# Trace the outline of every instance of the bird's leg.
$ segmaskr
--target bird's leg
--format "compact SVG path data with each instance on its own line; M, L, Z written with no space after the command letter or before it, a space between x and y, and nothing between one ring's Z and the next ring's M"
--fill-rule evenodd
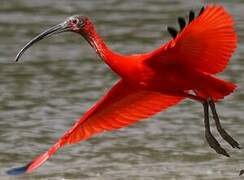
M234 148L238 148L241 149L241 148L238 142L231 137L222 127L220 121L216 110L214 101L211 98L208 102L210 106L213 116L213 118L215 122L217 129L222 138L227 142Z
M205 136L208 143L210 147L214 149L216 152L225 156L230 157L230 155L224 150L226 149L223 149L215 138L212 134L210 130L209 117L209 105L207 101L205 101L204 103L203 101L204 113L204 118L205 132Z
M214 149L216 152L225 156L230 157L230 155L223 149L215 138L212 134L210 129L209 118L209 107L210 105L213 115L213 117L215 121L217 128L222 137L233 146L240 148L239 144L222 128L216 110L214 102L210 99L207 100L203 98L196 95L191 94L184 92L182 92L181 95L191 99L202 103L204 108L204 118L205 132L205 136L208 143L210 147ZM226 140L227 139L229 140Z

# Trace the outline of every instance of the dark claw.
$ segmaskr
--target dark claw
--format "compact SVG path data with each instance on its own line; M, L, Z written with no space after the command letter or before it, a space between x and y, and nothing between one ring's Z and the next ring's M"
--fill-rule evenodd
M234 148L236 148L241 149L241 148L240 144L229 135L222 127L217 113L214 102L211 100L210 99L209 104L212 111L213 117L213 118L215 121L216 126L219 133L223 139L227 142Z
M178 20L180 28L180 31L182 31L186 25L186 22L184 18L183 17L179 17Z
M225 150L225 149L222 148L218 142L211 133L212 132L206 131L205 132L205 136L208 143L210 147L214 149L218 154L221 154L227 157L231 157L230 156Z
M205 8L203 7L205 6L203 6L200 11L198 16L199 16L203 13Z
M168 27L167 29L171 36L174 38L177 36L178 32L175 28L171 27Z
M242 149L240 148L242 148L239 143L230 136L225 130L221 128L222 129L218 129L219 132L222 138L227 142L234 148Z
M193 21L191 20L194 20L195 16L195 14L193 10L192 9L189 13L189 20L188 24L189 24Z
M205 132L205 136L208 143L210 147L214 149L216 152L225 156L230 157L230 155L225 151L226 150L222 148L218 142L211 133L210 129L209 118L209 106L208 102L204 102L203 104L204 110L204 118Z

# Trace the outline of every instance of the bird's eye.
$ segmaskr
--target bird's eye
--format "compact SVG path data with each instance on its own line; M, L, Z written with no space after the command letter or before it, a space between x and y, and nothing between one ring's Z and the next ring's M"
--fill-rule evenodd
M78 19L72 19L72 23L74 24L78 24Z

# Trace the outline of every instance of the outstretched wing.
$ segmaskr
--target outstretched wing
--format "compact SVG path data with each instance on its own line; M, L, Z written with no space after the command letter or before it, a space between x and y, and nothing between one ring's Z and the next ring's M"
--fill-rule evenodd
M115 86L82 117L71 129L66 132L62 138L46 152L35 159L25 167L17 168L8 171L9 174L20 174L26 172L31 172L45 162L51 155L57 151L57 149L67 144L77 143L78 142L86 139L97 133L105 131L109 131L120 128L125 127L134 123L142 119L147 118L159 112L168 107L176 104L180 102L184 97L170 96L166 95L156 92L141 90L127 83L123 80L120 80Z
M157 67L161 65L170 64L175 64L183 66L186 66L197 69L204 72L214 74L223 71L236 48L237 44L237 36L234 27L234 22L231 16L225 11L223 7L215 5L208 5L205 9L199 16L191 21L189 25L184 28L181 32L177 34L173 33L176 37L165 45L154 51L150 53L148 57L145 62L150 65Z

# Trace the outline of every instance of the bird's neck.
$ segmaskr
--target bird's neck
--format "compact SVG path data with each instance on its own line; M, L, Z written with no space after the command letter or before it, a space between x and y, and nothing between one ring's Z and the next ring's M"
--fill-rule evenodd
M81 33L80 33L89 43L96 51L96 52L107 65L115 72L120 76L124 78L128 78L132 77L132 76L138 68L138 61L136 60L138 56L132 55L127 55L125 56L120 54L113 51L109 48L98 34L96 31L94 26L91 21L88 20L86 23L90 23L83 26L85 27Z
M109 55L114 54L112 50L108 47L102 39L96 32L94 29L93 32L90 32L86 34L86 39L89 43L95 50L98 55L105 61L107 61L109 59Z
M122 56L120 54L116 53L110 49L96 31L94 26L90 21L88 26L87 24L86 27L81 34L95 50L96 52L104 62L108 64L114 71L116 71L119 61Z

